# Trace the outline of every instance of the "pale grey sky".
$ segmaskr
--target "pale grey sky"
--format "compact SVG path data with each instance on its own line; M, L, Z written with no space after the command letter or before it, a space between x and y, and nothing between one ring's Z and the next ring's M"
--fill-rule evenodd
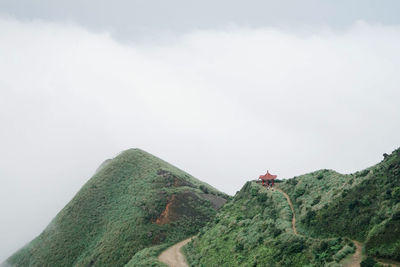
M279 1L280 5L263 1L201 1L127 1L107 6L104 1L18 1L0 1L0 148L0 209L2 226L0 230L0 262L40 233L61 208L68 202L102 162L127 148L138 147L164 159L225 192L233 194L248 180L256 178L268 169L282 179L323 168L330 168L345 173L362 169L380 161L384 152L389 153L399 146L400 85L400 31L397 1L301 1Z
M107 29L113 36L122 40L133 40L137 41L150 40L158 40L166 35L188 32L195 30L213 29L227 26L232 24L242 26L255 27L278 26L296 30L300 27L309 27L325 25L341 29L352 24L359 19L371 23L396 24L400 23L400 2L396 0L284 0L277 1L267 0L205 0L201 1L193 0L120 0L115 1L101 0L76 0L64 1L42 0L1 0L0 5L0 13L7 14L24 20L39 19L54 21L73 21L85 27L97 30Z

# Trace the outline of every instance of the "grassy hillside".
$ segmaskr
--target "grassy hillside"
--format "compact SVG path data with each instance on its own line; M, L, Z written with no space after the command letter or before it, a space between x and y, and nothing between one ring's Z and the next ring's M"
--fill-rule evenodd
M215 219L202 229L196 239L183 248L191 266L320 266L329 264L333 266L348 254L354 251L352 242L343 238L333 238L320 240L299 235L295 235L291 227L292 213L288 203L281 192L268 190L255 182L248 182L237 195L220 210Z
M322 170L285 180L277 186L288 194L293 204L297 221L296 226L299 235L295 235L291 227L292 212L281 192L268 190L253 182L248 182L238 194L221 209L213 221L206 225L195 240L187 245L184 249L191 266L340 266L341 260L354 252L354 245L351 239L363 242L365 246L365 253L370 256L395 260L400 260L400 150L398 149L378 164L362 171L347 175L343 175L331 170Z
M9 258L7 262L15 266L125 266L129 261L129 266L151 265L163 266L154 259L158 252L165 247L197 233L200 228L215 215L216 211L224 202L227 196L206 184L201 182L188 174L157 158L139 149L130 149L122 153L112 160L108 160L100 166L96 173L81 189L76 195L60 212L40 235L35 239Z
M366 243L366 254L373 256L400 260L400 150L398 149L390 155L385 155L385 159L378 164L362 171L347 175L341 175L332 171L324 170L296 177L285 182L281 186L290 196L293 201L298 219L297 228L305 234L317 237L327 237L346 236Z

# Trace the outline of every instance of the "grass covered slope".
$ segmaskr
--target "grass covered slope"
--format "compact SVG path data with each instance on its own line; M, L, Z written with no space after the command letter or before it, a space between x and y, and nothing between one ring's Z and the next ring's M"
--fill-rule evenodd
M187 257L191 266L340 266L344 258L356 250L351 239L363 242L366 254L379 259L400 260L400 149L389 155L385 155L383 161L367 169L353 174L343 175L331 170L322 170L289 179L276 186L288 194L293 204L296 217L297 236L291 228L292 211L280 190L268 190L253 182L248 182L237 195L220 210L214 220L205 226L197 237L184 248Z
M298 219L297 227L302 233L316 237L330 237L345 236L365 242L366 253L371 256L396 260L400 260L400 150L396 149L391 155L386 155L383 161L365 170L348 175L342 175L332 171L324 170L304 175L285 181L281 186L290 196L293 201Z
M318 266L329 265L334 266L348 254L354 252L353 244L349 240L341 238L315 239L300 235L295 235L292 229L292 212L286 199L281 192L269 190L253 182L248 182L235 197L220 210L214 220L201 230L197 238L183 248L191 266Z
M224 202L227 196L208 185L167 163L139 149L131 149L123 152L114 159L106 161L76 195L60 212L40 235L30 243L9 258L7 262L15 266L125 266L133 257L140 262L146 254L152 255L163 247L177 242L196 233L208 221L215 215L216 211ZM132 260L129 266L134 266L136 260Z

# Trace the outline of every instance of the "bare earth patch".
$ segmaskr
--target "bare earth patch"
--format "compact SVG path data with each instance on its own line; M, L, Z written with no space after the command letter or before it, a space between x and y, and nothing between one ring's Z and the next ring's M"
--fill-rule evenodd
M181 248L185 245L190 241L191 241L193 237L191 237L176 244L169 248L163 252L161 254L158 258L159 260L160 261L166 264L171 267L188 267L188 265L182 252L181 253Z
M360 242L353 240L352 240L356 247L356 251L355 252L351 257L349 261L344 264L344 267L359 267L361 262L362 256L362 245Z

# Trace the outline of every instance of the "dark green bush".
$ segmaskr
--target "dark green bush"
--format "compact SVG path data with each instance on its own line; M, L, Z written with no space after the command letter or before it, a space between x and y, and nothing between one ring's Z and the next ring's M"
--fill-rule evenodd
M257 197L258 200L262 203L266 202L268 199L268 195L266 193L262 192L260 192Z
M360 265L360 267L374 267L377 262L373 259L375 258L370 257L368 257L362 261Z
M319 203L321 199L321 196L320 195L314 199L312 203L312 205L315 205Z
M200 190L207 194L209 193L209 191L207 187L203 185L200 185Z
M392 194L392 196L395 200L396 201L400 201L400 187L395 187L397 188L394 188L391 194Z
M296 197L302 196L305 192L305 188L303 187L298 187L297 189L296 187L295 193Z
M359 177L363 177L367 175L369 172L369 170L363 170L365 171L361 171L359 174Z

